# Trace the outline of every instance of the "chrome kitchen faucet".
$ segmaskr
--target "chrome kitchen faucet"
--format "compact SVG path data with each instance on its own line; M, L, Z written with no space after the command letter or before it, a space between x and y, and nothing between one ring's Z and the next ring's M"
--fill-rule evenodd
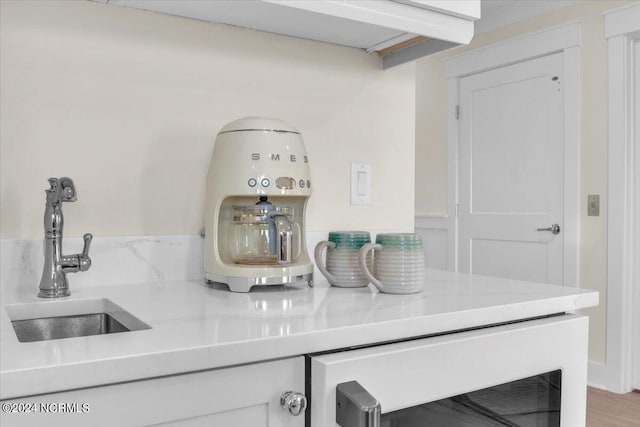
M73 202L77 200L77 195L73 181L67 177L60 178L49 178L50 189L46 190L46 204L44 216L44 227L45 231L44 244L44 267L39 289L38 297L45 298L58 298L70 295L66 274L70 272L87 271L91 265L91 260L88 255L91 241L93 236L88 233L84 235L84 246L82 254L62 255L63 226L64 220L62 210L62 202Z

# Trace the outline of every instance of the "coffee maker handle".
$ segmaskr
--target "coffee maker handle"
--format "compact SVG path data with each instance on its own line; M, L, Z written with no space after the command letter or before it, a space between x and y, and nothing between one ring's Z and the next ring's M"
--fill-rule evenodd
M292 261L292 234L291 224L287 216L277 212L271 212L268 214L269 226L269 240L270 252L277 255L277 262L280 264L290 264Z

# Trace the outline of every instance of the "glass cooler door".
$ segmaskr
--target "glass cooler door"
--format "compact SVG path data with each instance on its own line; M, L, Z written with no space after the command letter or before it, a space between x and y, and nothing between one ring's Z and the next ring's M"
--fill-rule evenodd
M505 427L560 427L561 370L554 371L491 387L388 413L381 416L381 427Z

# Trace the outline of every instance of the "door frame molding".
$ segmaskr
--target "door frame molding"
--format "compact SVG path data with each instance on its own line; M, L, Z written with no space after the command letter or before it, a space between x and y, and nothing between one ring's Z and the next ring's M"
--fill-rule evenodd
M447 58L444 63L448 90L448 211L448 216L449 225L448 251L455 254L454 270L458 271L458 219L457 208L459 200L458 129L459 122L456 116L456 109L459 102L459 80L465 76L555 53L563 53L564 94L563 103L564 124L563 137L563 166L564 170L563 197L563 227L564 231L563 250L564 261L563 270L563 282L565 286L579 287L580 176L580 59L581 25L577 20L479 48Z
M634 316L640 316L640 310L634 308L634 291L636 301L640 302L640 289L634 289L633 283L640 274L640 266L637 259L640 254L640 224L635 223L640 208L637 204L640 197L636 168L640 165L640 147L635 147L635 134L640 131L635 127L634 82L633 75L637 73L634 43L640 43L640 2L604 12L605 34L608 44L609 99L608 132L608 198L607 221L607 271L606 348L605 363L590 363L590 382L614 392L625 393L632 390L634 338L640 331L634 331Z

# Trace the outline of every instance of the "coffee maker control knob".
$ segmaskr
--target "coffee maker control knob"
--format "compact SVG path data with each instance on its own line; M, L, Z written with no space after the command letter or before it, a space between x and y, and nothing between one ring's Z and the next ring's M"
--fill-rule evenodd
M286 190L290 190L294 188L296 183L294 179L290 177L278 177L276 180L276 186L280 189Z
M307 405L307 399L305 395L301 393L292 391L286 391L281 395L280 400L280 404L283 409L288 410L289 413L295 416L298 416L305 412Z

